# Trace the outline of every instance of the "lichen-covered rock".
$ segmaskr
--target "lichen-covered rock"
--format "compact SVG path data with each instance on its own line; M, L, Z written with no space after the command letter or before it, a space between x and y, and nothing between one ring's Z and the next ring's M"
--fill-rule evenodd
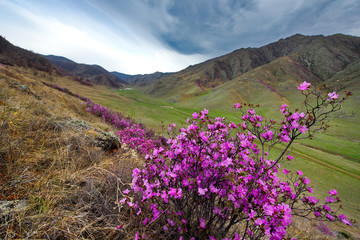
M113 151L117 151L121 146L121 142L119 138L112 132L101 132L96 140L97 145L103 149L103 150L113 152Z
M113 152L118 150L121 146L121 142L119 138L112 132L105 132L99 129L97 129L91 126L86 122L82 120L71 118L70 119L66 121L66 125L70 126L71 127L76 128L79 130L87 130L86 135L88 138L93 139L93 143L98 147L100 147L105 151Z
M0 201L0 216L6 215L12 212L16 212L23 211L27 209L29 205L29 202L26 200L13 200L11 201Z

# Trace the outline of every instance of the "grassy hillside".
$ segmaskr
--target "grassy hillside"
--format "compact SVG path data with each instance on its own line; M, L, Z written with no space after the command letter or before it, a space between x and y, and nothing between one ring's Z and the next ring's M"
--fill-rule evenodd
M118 149L109 150L106 146L111 141L116 141L111 133L114 129L102 121L102 119L87 112L85 103L76 98L43 85L42 81L55 82L74 82L69 78L45 73L33 75L33 69L0 66L0 239L123 239L128 233L119 231L117 227L123 220L126 213L119 213L116 202L120 190L124 183L130 182L132 169L139 166L141 162L134 152L123 146ZM84 85L77 83L79 88Z
M14 67L1 67L0 72L0 98L1 117L0 121L1 137L0 145L1 163L1 203L11 203L10 209L2 212L2 224L0 228L1 237L7 239L10 235L16 238L85 239L89 238L98 239L123 239L133 234L129 229L121 231L117 229L118 224L127 224L129 216L127 211L118 212L116 202L124 183L131 182L130 170L141 164L141 159L132 150L125 147L110 152L105 150L99 142L113 129L99 118L88 113L83 102L66 94L44 86L41 81L52 82L67 88L76 93L88 97L93 101L121 111L147 123L151 126L159 126L159 121L183 123L192 112L201 110L187 104L175 104L161 98L155 99L136 90L120 90L109 89L103 86L92 87L82 85L68 77L61 77L48 74L34 75L32 70ZM316 190L320 190L320 195L325 194L330 187L336 187L341 194L345 208L344 212L352 218L358 218L357 207L359 179L349 175L351 167L345 168L341 171L335 167L336 155L329 153L315 162L312 153L317 157L322 154L311 152L302 146L293 151L298 160L285 164L288 169L302 168L313 182ZM290 230L291 236L316 238L320 237L319 232L313 230L314 223L297 220ZM226 115L232 120L236 119L230 109L213 109L211 116ZM345 228L341 225L334 224L330 227L336 231L348 232L351 236L357 236L356 228ZM357 170L350 172L358 176ZM329 166L323 165L326 159Z

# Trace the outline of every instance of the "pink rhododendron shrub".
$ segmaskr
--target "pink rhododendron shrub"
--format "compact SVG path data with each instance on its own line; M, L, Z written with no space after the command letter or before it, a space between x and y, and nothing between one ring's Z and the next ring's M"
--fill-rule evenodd
M121 113L110 110L110 109L99 104L96 104L90 101L87 101L87 111L98 116L118 130L120 130L114 133L121 138L122 143L126 143L130 147L144 154L156 147L162 146L166 142L165 138L155 135L154 131L147 129L144 125L140 123L136 123L132 118L123 116Z
M284 104L280 109L283 116L282 121L266 120L255 112L254 106L238 103L234 106L241 114L239 123L227 122L225 118L210 118L206 109L198 113L194 113L187 126L181 129L176 137L168 140L166 145L142 151L145 155L145 163L143 169L133 169L132 191L126 190L125 196L119 203L133 207L135 221L139 224L135 239L258 239L264 236L270 239L283 239L294 215L333 221L337 220L350 224L344 215L337 216L337 205L339 201L336 190L332 189L324 202L311 196L312 190L309 179L299 170L295 173L282 169L288 180L282 181L277 177L281 159L291 160L295 157L288 155L289 146L298 138L311 137L315 130L326 128L326 122L336 111L340 110L341 104L346 98L339 99L335 91L329 95L310 90L310 83L304 82L299 88L305 97L305 109L292 111ZM269 151L278 143L283 150L276 159L269 159ZM170 125L170 131L176 125Z

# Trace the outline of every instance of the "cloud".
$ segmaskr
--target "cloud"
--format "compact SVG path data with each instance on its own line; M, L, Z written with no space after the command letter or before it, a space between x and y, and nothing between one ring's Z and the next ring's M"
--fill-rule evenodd
M131 20L129 16L120 17L116 16L117 12L111 13L109 10L106 15L92 8L92 14L98 14L96 19L92 18L92 15L79 11L81 7L73 6L75 8L64 11L59 11L49 14L49 11L41 8L31 9L36 7L26 6L11 2L5 1L0 4L7 9L7 19L1 19L0 27L6 34L6 38L17 45L42 54L52 54L64 56L78 62L101 65L109 70L114 70L130 74L147 73L158 71L178 71L192 64L203 61L207 58L196 53L189 57L180 53L165 46L150 33L151 29L138 22ZM153 24L157 24L159 29L163 27L153 19ZM57 6L51 6L55 9ZM8 20L15 19L11 22Z
M323 34L327 35L337 33L352 33L356 32L360 29L359 20L360 2L355 0L321 0L317 1L307 0L299 0L293 1L285 0L229 1L205 0L200 1L185 0L178 1L169 7L168 12L177 20L168 31L162 32L161 37L167 44L182 53L188 54L193 52L202 53L206 53L210 51L223 52L231 51L241 47L245 47L252 46L257 47L276 40L280 38L289 36L296 33L309 34Z
M0 0L0 7L3 11L0 17L0 34L19 46L44 54L62 55L78 62L99 64L108 69L132 74L159 71L178 71L188 66L232 51L242 47L258 47L296 33L308 35L342 33L360 36L360 1L356 0L250 0L246 1L228 0L143 0L121 1L105 0L61 1L51 0L47 1L35 0L30 1Z

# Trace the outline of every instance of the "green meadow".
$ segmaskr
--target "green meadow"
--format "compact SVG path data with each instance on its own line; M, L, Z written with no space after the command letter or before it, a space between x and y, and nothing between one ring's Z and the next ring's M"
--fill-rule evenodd
M324 199L330 189L337 189L344 205L343 210L350 218L360 220L360 165L359 138L360 134L359 117L336 118L331 120L329 129L316 135L313 140L307 139L300 140L292 146L291 154L296 158L292 161L283 161L282 166L294 172L299 169L310 179L317 197ZM187 119L195 111L200 112L204 107L199 106L205 105L211 117L226 117L228 121L239 122L239 114L236 114L231 104L227 103L220 104L214 92L206 92L181 101L174 102L166 98L152 97L134 88L125 90L110 89L103 87L94 88L81 86L68 82L66 86L83 96L87 96L93 101L120 112L137 120L160 134L165 134L169 124L174 123L179 127L185 124ZM267 117L272 116L279 117L280 103L273 100L268 102L264 101L263 96L253 101L259 100L264 103L257 111ZM358 107L355 100L351 100L345 104L345 109L356 110ZM295 102L301 99L301 95L292 97L288 101ZM279 153L280 149L273 149L272 154L274 156Z

